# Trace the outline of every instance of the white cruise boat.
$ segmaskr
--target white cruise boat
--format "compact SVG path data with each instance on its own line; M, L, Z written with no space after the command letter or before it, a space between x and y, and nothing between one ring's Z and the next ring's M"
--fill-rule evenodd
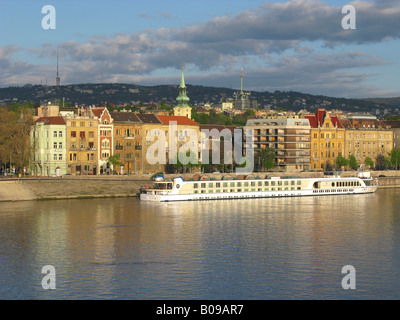
M377 181L371 178L368 172L361 172L355 177L344 177L336 176L319 178L273 177L266 179L248 179L214 180L184 181L182 177L175 178L171 181L164 180L155 182L155 186L151 188L141 190L140 199L144 201L169 202L174 201L188 201L236 199L247 199L281 197L322 196L330 195L359 194L371 193L375 192L378 186Z

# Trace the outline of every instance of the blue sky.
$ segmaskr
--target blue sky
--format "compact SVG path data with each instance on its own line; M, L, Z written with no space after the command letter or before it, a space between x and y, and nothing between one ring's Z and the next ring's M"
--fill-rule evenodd
M238 88L240 84L240 69L244 69L245 78L244 85L246 90L288 90L342 97L383 97L400 96L398 77L400 73L400 0L353 1L328 1L310 0L270 1L206 0L202 1L164 0L132 1L125 0L109 1L100 0L70 1L2 0L0 6L0 87L39 83L47 78L48 84L55 84L56 53L59 52L61 84L112 82L121 82L148 85L180 83L180 65L185 64L185 79L188 84ZM356 8L357 30L343 30L341 26L342 15L341 8L348 3ZM56 10L56 30L43 30L41 23L44 16L41 12L44 5L53 5Z

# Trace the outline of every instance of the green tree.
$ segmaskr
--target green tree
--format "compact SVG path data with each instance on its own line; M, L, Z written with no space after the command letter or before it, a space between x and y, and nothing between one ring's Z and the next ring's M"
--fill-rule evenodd
M358 163L354 155L350 155L348 159L348 165L349 165L351 169L357 169L358 167Z
M23 168L27 168L29 165L31 155L30 132L32 123L33 125L32 116L32 110L24 107L20 107L16 109L12 108L15 112L6 110L5 108L0 108L0 166L14 167L17 173L22 172Z
M261 164L261 167L264 172L264 169L271 169L275 167L276 151L274 148L266 148L259 151L256 158L257 158L257 162Z
M391 166L397 170L399 170L398 169L400 165L400 150L396 149L391 149L393 150L389 153L388 154L390 161Z
M348 159L347 159L341 155L338 155L335 160L335 164L338 169L342 169L340 168L348 166L349 163Z
M120 160L120 155L118 154L114 155L113 155L108 158L107 162L108 166L112 166L112 170L114 171L114 166L121 166L122 164L122 162Z
M246 117L253 116L255 115L255 111L251 109L247 109L244 113L245 118Z
M387 160L383 154L379 154L376 158L375 165L375 169L378 170L385 170L387 167Z
M200 160L199 162L196 155L193 151L188 150L184 156L181 152L178 154L174 162L175 162L174 167L177 171L181 170L181 172L186 173L188 167L191 172L192 168L199 167L201 166ZM183 160L186 156L186 161L181 161L182 158Z
M374 163L372 159L370 157L366 157L364 161L364 163L367 167L372 168L374 167Z

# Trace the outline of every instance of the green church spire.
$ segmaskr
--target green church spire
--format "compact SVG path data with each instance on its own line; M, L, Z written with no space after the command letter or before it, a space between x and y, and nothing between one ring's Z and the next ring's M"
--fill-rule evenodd
M179 89L179 95L176 99L178 103L179 106L186 107L190 99L187 97L186 92L186 88L184 79L183 66L182 64L182 68L181 83Z

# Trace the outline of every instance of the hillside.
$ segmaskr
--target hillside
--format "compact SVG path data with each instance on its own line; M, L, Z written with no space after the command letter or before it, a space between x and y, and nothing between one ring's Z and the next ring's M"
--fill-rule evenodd
M159 103L162 99L165 105L175 104L178 93L178 85L141 86L132 84L105 83L103 84L82 84L59 86L26 85L22 87L16 87L0 88L0 105L8 104L12 102L23 103L27 101L44 103L48 101L63 100L69 104L97 105L103 103L118 105L136 105L141 102L146 103L154 102ZM354 99L339 98L313 95L289 91L276 91L274 92L251 92L250 98L257 101L259 108L278 108L296 111L304 109L312 111L319 107L325 107L329 109L340 109L344 111L376 113L377 108L382 114L385 109L387 114L396 114L396 109L400 104L400 98ZM227 98L232 98L235 90L227 88L222 88L187 85L187 93L190 98L190 103L195 106L207 103L217 105Z

